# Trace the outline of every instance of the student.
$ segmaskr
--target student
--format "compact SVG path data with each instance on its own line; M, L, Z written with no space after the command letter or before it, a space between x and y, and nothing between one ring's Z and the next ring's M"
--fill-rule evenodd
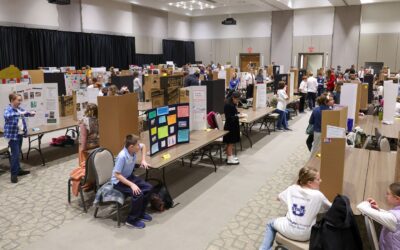
M346 80L343 74L341 73L339 73L338 77L337 77L335 86L334 90L333 94L334 93L335 102L338 103L340 103L341 88Z
M298 241L305 241L309 240L312 226L315 224L318 213L322 213L327 211L331 205L327 198L318 190L321 182L319 171L313 168L303 167L299 172L297 183L288 187L287 189L279 194L278 199L286 205L288 210L286 217L282 217L271 220L267 225L263 242L259 249L262 250L267 250L271 249L275 238L276 232L278 232L290 239Z
M108 89L107 96L117 96L118 94L118 87L115 85L111 85Z
M333 92L335 87L335 74L331 71L333 70L328 70L327 73L327 91Z
M263 69L259 69L257 76L255 78L256 83L259 84L263 84L265 79L263 73Z
M195 86L199 86L199 80L200 74L199 72L195 72L193 75L189 75L185 78L184 83L184 87Z
M133 92L140 93L142 89L142 85L140 80L139 77L139 73L136 71L134 71L133 76L134 79L133 84Z
M237 77L237 73L235 71L232 75L232 77L229 83L229 90L237 90L239 86L240 81Z
M278 85L277 98L277 107L275 111L279 114L279 118L277 124L277 130L282 131L282 130L286 131L290 131L292 130L288 128L288 124L286 114L286 107L287 103L286 102L289 98L286 92L286 85L284 81L280 81Z
M323 76L322 72L319 72L317 77L318 87L318 91L317 89L318 94L316 95L320 96L323 93L324 89L325 78Z
M395 182L390 185L386 193L386 198L387 204L393 208L388 211L379 208L378 204L373 198L369 198L365 201L359 204L357 207L361 212L376 221L383 226L380 236L379 243L380 249L385 250L391 250L400 249L400 182Z
M313 124L314 134L314 138L312 147L311 152L310 159L316 154L320 147L321 139L321 132L322 116L322 112L325 110L329 110L330 108L328 105L330 101L328 97L325 95L321 95L319 98L318 102L320 106L314 108L309 120L309 124Z
M5 121L4 126L4 137L8 140L8 144L11 151L11 161L10 159L11 167L11 183L18 183L18 176L28 175L31 171L26 171L21 169L19 160L23 138L27 133L27 127L25 119L25 116L34 116L36 112L28 112L21 108L20 107L22 101L22 97L20 94L16 94L12 93L9 97L10 104L6 108L4 112L4 117Z
M299 112L302 113L304 113L305 99L306 101L307 93L307 77L305 76L303 76L302 81L300 84L299 90L300 96Z
M233 155L233 150L234 144L240 141L240 130L239 117L239 113L236 108L239 102L241 95L239 92L235 91L227 99L224 106L225 122L224 129L230 132L223 137L223 141L226 145L227 163L229 165L235 165L239 164L239 159Z
M151 195L152 185L146 182L139 177L135 176L133 172L135 168L137 153L141 150L141 163L140 167L147 169L149 166L145 158L147 153L145 144L139 143L139 138L134 135L127 135L125 139L125 147L121 150L116 159L114 168L112 172L112 176L111 181L115 189L116 189L126 195L131 196L132 199L130 212L126 222L126 225L141 229L145 227L144 221L150 222L153 218L151 216L145 213Z
M307 81L307 96L309 109L312 110L315 106L317 92L318 84L317 80L314 76L313 78L313 73L310 73L308 78Z
M364 67L361 66L359 72L358 70L358 74L357 74L359 79L360 79L361 82L365 81L364 80L364 76L365 72L364 71Z

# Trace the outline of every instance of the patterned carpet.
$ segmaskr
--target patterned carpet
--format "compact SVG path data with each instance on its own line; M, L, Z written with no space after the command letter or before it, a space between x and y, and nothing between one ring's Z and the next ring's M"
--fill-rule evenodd
M210 243L206 250L220 250L224 249L229 250L251 250L258 249L263 239L266 222L270 219L286 215L286 208L277 199L278 194L290 185L295 182L299 169L304 166L309 156L309 152L305 146L299 148L296 152L289 156L276 173L271 176L266 183L245 206L238 213L225 227L219 234L217 238Z

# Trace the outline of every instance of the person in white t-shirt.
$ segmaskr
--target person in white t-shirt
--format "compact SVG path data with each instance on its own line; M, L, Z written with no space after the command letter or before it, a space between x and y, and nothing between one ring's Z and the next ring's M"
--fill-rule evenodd
M277 122L277 130L280 131L291 131L290 127L289 129L286 115L286 109L287 101L289 98L286 92L286 84L284 81L280 81L278 85L277 96L277 106L275 112L279 114L279 118Z
M318 82L316 78L314 76L313 78L313 73L310 73L308 78L307 81L307 93L308 105L311 111L315 106L316 98L318 87Z
M274 219L267 223L263 242L259 249L262 250L268 250L272 248L276 233L277 232L290 239L298 241L305 241L309 240L312 226L315 225L317 214L325 212L330 208L331 204L328 200L319 190L319 188L321 181L319 172L313 168L303 167L299 172L297 184L291 185L284 191L279 194L278 199L286 204L288 209L286 216Z
M300 84L299 89L300 96L301 96L300 100L299 111L300 113L304 113L305 99L306 101L307 93L307 77L305 76L303 76L302 81Z

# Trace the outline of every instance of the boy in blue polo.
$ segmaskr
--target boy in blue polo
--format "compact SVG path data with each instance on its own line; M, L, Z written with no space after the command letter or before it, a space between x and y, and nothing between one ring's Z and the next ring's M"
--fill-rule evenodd
M141 167L147 169L149 166L145 159L146 153L146 146L138 142L139 138L134 135L127 135L125 141L125 146L117 156L114 168L112 174L111 182L113 183L114 188L127 195L132 197L131 210L127 219L126 225L141 229L145 227L144 221L150 222L153 218L151 216L145 213L147 205L148 205L152 189L152 185L146 182L142 179L134 175L133 173L135 166L137 152L141 151L142 156Z

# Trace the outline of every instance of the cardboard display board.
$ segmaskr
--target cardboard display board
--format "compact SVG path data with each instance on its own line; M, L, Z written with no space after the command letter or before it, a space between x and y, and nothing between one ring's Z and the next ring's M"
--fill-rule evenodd
M179 90L179 103L189 103L190 99L189 92L189 88L182 88L180 89Z
M152 89L160 90L160 76L156 75L145 75L144 78L144 83L143 88L145 95L145 101L150 101L152 98Z
M84 74L75 74L65 73L64 76L65 85L66 93L67 96L72 95L73 91L76 91L80 89L81 85L81 81L85 81L86 79L86 75Z
M64 73L44 73L44 83L57 83L58 85L58 96L61 96L66 95L66 87L65 82Z
M115 156L121 151L124 146L125 135L132 134L138 135L138 98L136 93L130 93L120 96L114 96L98 97L98 107L99 129L100 146L109 149Z
M70 96L59 96L59 111L60 117L71 116L74 114L74 99L72 95Z
M12 82L19 82L19 80L21 77L21 73L19 69L13 65L8 66L10 67L5 68L0 71L0 79L3 84L6 83L12 83L10 82L4 82L4 80L12 80Z
M393 81L385 81L384 84L384 91L383 95L384 100L383 115L383 122L391 124L394 122L395 109L396 105L396 100L398 93L399 84L394 84Z
M179 88L183 86L183 77L181 76L166 76L160 78L160 89L164 89L164 97L165 105L170 105L179 103Z
M159 107L164 106L165 101L164 100L164 91L159 89L153 89L151 93L151 98L150 98L152 103L152 107L155 108Z
M207 128L207 87L205 86L191 86L190 88L189 86L189 90L190 102L189 100L190 108L190 129L191 131L196 130L203 130Z
M354 124L356 123L356 117L358 117L357 102L357 95L358 85L354 83L346 83L341 87L340 104L340 105L349 107L348 108L348 110L347 119L351 119L353 120L353 124L352 128L354 128Z
M190 109L189 104L180 104L165 106L149 110L148 110L147 114L147 118L149 130L150 144L150 155L153 155L161 151L171 147L177 144L186 143L190 142Z
M368 87L368 83L363 83L361 86L361 95L360 106L360 110L367 110L368 108L368 91L369 91Z
M222 114L224 113L225 89L225 81L221 79L217 80L209 81L202 81L201 84L207 86L207 113L211 112L212 111Z
M74 116L74 120L78 121L82 119L84 115L87 105L87 104L92 103L97 105L98 103L97 99L99 91L97 88L82 88L75 91L74 90L73 96L76 98L73 98L73 107L74 113L73 111Z
M27 111L32 111L37 112L35 116L26 118L27 124L28 129L33 129L38 127L42 125L51 124L57 124L59 121L58 92L56 82L51 84L36 84L32 85L24 84L10 84L0 85L0 109L4 111L9 104L8 94L12 93L16 93L21 94L22 98L22 102L21 107ZM0 119L0 127L4 127L4 119Z
M31 79L31 83L33 84L42 83L46 82L44 80L44 72L41 70L27 70L28 73Z
M297 92L297 88L295 88L295 78L296 74L295 72L291 70L289 74L289 82L287 84L287 90L289 98L294 96L294 93Z
M345 156L346 138L327 138L327 126L329 125L342 128L346 128L347 120L347 107L335 106L335 110L326 110L322 112L321 141L321 163L320 176L323 181L321 184L320 189L331 202L336 195L342 193L345 161Z

